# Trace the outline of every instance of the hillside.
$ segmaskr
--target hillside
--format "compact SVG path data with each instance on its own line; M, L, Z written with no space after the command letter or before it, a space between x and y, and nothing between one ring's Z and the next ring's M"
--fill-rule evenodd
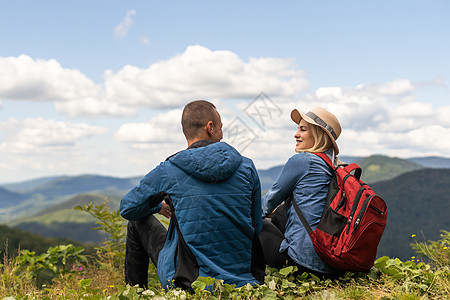
M357 163L362 168L363 172L361 178L364 182L370 183L387 180L397 177L397 176L406 172L419 169L423 167L415 163L410 161L397 158L393 158L385 156L378 155L374 155L362 160Z
M102 232L91 229L96 226L94 218L87 213L72 209L78 205L88 204L91 202L95 205L99 205L105 200L105 196L97 194L80 194L62 203L57 204L40 211L33 215L25 218L18 219L10 223L13 226L21 229L48 237L62 237L82 242L90 242L95 243L104 240L105 236ZM107 203L111 210L115 210L119 207L120 197L114 196L109 198Z
M46 183L64 178L68 178L68 176L54 176L50 177L44 177L25 181L21 182L13 183L3 184L3 187L11 191L13 191L21 193L25 193L30 192L34 189L46 184Z
M418 158L412 158L408 159L408 160L428 168L450 168L450 158L436 157L422 157Z
M371 184L371 186L386 202L388 206L388 220L386 229L380 244L379 255L387 255L391 257L398 257L405 260L410 258L414 253L409 244L415 241L410 235L415 234L418 241L439 239L440 230L450 230L450 170L446 169L423 169L403 174L391 180Z
M67 176L38 179L14 184L10 184L0 187L0 222L6 222L15 219L32 215L55 204L62 203L74 196L83 193L97 193L109 197L117 196L121 197L129 190L138 183L139 178L118 178L105 176L91 175L83 175L79 176Z
M99 190L108 192L109 191L113 193L117 191L126 190L130 189L133 185L130 181L130 179L124 179L112 177L93 175L82 175L82 176L58 178L48 182L35 188L29 193L36 194L41 194L47 197L53 197L71 195L88 192Z
M446 168L446 169L450 168L450 158L440 157L435 156L432 156L428 157L417 157L401 159L403 160L415 163L425 168L440 168L438 169ZM355 163L360 164L361 161L367 159L367 157L347 156L345 156L339 155L340 160L349 163ZM383 155L378 155L381 156Z
M100 193L97 194L91 193L87 194L79 194L61 203L56 204L42 210L31 216L31 218L43 217L49 214L63 210L72 210L75 206L80 205L88 204L91 202L95 205L99 205L106 199L109 209L115 210L119 208L120 201L121 197L119 196L111 196L107 197ZM30 220L30 217L26 218Z
M24 196L18 193L8 190L4 188L0 187L0 211L1 213L1 209L4 208L8 207L14 204L15 203L21 202L23 200Z
M22 230L18 228L11 228L5 225L0 225L0 263L3 259L5 254L8 253L8 256L17 256L19 248L22 249L27 249L31 251L35 251L37 254L46 252L49 247L64 244L68 244L70 243L77 246L83 246L86 250L85 254L92 254L95 252L92 245L82 244L79 242L65 238L53 238L45 237L41 235Z

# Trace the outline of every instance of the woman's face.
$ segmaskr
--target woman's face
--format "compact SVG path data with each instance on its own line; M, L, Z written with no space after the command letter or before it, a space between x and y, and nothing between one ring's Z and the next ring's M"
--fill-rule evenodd
M296 140L296 144L295 151L298 152L313 147L315 142L314 137L312 133L311 128L312 125L308 123L302 119L299 124L298 129L298 130L294 136Z

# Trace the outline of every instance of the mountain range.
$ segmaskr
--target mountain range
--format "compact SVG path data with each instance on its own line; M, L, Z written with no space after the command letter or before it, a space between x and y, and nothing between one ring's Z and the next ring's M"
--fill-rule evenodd
M343 163L348 164L355 163L359 165L363 170L361 179L367 183L371 183L391 179L401 174L406 172L423 168L439 168L450 169L450 158L434 157L403 159L390 157L379 155L374 155L369 157L339 156L339 160ZM258 170L262 188L263 191L267 191L276 179L277 179L283 168L283 165L270 168L266 170Z
M405 160L383 156L364 157L340 157L341 160L350 163L358 163L363 169L363 178L388 204L388 224L384 235L380 243L379 254L408 259L414 253L409 244L415 241L411 237L412 233L429 240L439 239L439 229L450 230L450 200L450 159L433 157L427 158ZM12 226L49 237L63 237L82 242L98 242L106 237L99 231L91 230L95 225L93 217L81 211L74 210L73 206L91 203L100 203L106 198L111 209L117 209L121 198L124 194L138 183L140 178L121 178L93 175L71 176L50 177L0 186L0 222ZM265 170L258 170L263 192L268 190L280 173L284 166L278 166Z
M415 253L408 245L417 241L438 240L440 237L440 230L450 230L450 169L422 169L402 174L394 179L371 184L372 189L376 192L385 200L388 207L388 218L387 225L380 244L379 254L406 259L410 259Z
M3 185L0 189L0 223L11 221L11 220L32 215L48 207L65 201L79 194L86 193L99 193L107 197L114 196L122 196L129 190L138 183L140 178L119 178L95 175L82 175L80 176L66 176L45 178L17 183Z

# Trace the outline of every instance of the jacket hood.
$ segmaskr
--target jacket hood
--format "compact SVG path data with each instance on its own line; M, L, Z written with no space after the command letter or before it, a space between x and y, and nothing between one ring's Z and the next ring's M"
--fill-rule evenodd
M242 157L236 149L229 145L223 142L216 142L203 147L184 150L173 156L167 159L181 169L195 177L203 181L210 182L219 182L224 180L231 176L235 172L242 162Z

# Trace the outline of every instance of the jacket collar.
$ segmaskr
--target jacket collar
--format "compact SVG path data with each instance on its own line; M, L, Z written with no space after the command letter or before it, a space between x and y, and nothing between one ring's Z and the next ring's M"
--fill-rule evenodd
M190 149L204 147L209 145L215 143L215 141L209 140L201 140L197 141L191 144L187 149Z
M217 142L210 140L200 140L191 144L187 149L191 149L204 147ZM177 152L173 154L166 158L166 161L170 159L172 157L179 153L180 152Z

